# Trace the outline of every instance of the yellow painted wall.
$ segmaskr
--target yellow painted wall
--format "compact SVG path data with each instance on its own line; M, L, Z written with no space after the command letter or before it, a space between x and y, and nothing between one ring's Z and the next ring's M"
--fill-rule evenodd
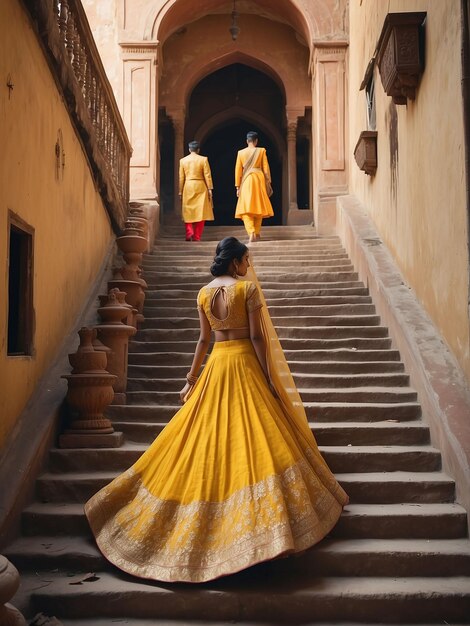
M112 237L110 221L93 181L83 150L74 130L45 58L27 17L18 0L1 0L0 5L0 74L2 81L0 92L0 126L1 148L0 177L0 450L38 381L51 363L65 336L71 329L101 266ZM35 324L33 339L34 353L33 357L7 357L8 231L8 213L9 209L34 228L34 302ZM55 149L59 128L62 132L65 161L62 181L57 178ZM5 84L8 73L14 86L10 93Z
M377 67L375 71L378 142L378 170L374 177L368 177L352 162L350 173L350 189L365 205L385 242L392 252L405 278L439 329L470 380L468 289L467 283L469 267L465 188L463 108L461 89L461 42L459 1L451 0L350 0L350 140L351 154L362 130L367 130L365 96L359 89L369 60L372 56L387 12L426 11L426 66L414 102L396 106L398 160L395 172L391 167L391 145L390 138L393 113L392 99L385 94Z

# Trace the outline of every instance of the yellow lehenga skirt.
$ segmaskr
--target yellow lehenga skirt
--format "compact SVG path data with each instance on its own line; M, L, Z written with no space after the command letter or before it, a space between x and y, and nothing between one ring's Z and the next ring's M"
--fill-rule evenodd
M88 501L85 511L99 547L108 560L124 571L140 577L162 581L202 582L235 572L282 554L302 551L321 540L335 525L348 498L336 481L319 452L307 424L302 433L291 423L280 401L270 390L250 340L243 339L216 343L190 398L136 463Z

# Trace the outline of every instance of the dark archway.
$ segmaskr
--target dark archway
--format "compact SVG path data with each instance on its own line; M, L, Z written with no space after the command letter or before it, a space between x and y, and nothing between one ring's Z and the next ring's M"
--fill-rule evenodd
M234 219L236 200L234 181L234 171L237 151L246 147L246 133L250 130L258 131L260 138L260 145L266 148L271 169L274 193L271 199L275 215L264 223L282 224L282 199L283 166L285 115L285 95L281 87L270 76L252 67L236 62L206 76L194 89L189 100L188 113L185 132L185 141L200 137L202 142L201 153L209 157L214 181L214 205L216 218L214 224L227 225L241 222Z
M263 225L282 224L282 160L273 142L253 125L243 120L231 120L224 126L215 130L203 143L201 152L209 157L214 183L214 207L215 221L210 223L217 225L241 224L241 220L236 220L234 216L237 199L235 191L234 173L237 151L246 146L245 137L248 130L255 130L260 133L260 145L266 148L272 176L274 193L271 199L274 211L274 217L263 221Z

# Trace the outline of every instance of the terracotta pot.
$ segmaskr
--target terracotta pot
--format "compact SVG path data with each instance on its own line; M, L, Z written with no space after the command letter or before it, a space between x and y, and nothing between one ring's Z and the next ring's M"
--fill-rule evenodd
M105 371L106 365L106 354L95 350L92 342L96 337L96 330L92 328L82 327L78 333L80 337L80 343L77 352L68 356L72 368L72 374L83 373L101 373Z
M136 327L136 319L137 309L130 304L126 301L126 292L122 291L115 287L116 292L116 296L120 304L128 309L127 325L128 324Z
M108 373L102 374L75 374L63 376L68 382L67 402L72 410L77 414L78 418L73 420L66 432L70 433L87 432L93 431L97 433L112 433L114 430L110 421L103 416L103 411L112 401L114 397L113 384L117 377Z
M4 606L15 594L19 587L20 581L19 573L12 563L2 555L0 555L0 624L3 626L26 626L26 621L19 611L10 605Z
M147 240L145 237L132 235L124 235L116 239L116 242L120 250L124 253L138 253L142 254L145 250L147 246Z
M126 298L129 304L136 308L139 314L143 314L143 309L145 298L145 293L142 288L141 284L137 281L121 279L118 278L114 280L108 281L109 288L117 287L118 288L126 293Z
M104 324L117 325L121 325L123 319L128 317L129 312L128 308L122 305L117 299L116 292L120 291L116 288L112 288L109 292L106 300L98 310L98 312Z
M147 240L149 228L148 220L144 216L132 215L132 221L137 224L139 225L139 226L142 230L142 236L146 238Z

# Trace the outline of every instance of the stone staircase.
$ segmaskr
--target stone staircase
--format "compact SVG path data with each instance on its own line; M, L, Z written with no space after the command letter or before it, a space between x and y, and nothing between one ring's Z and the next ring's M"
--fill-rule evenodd
M441 471L440 452L430 445L429 430L422 418L417 396L368 295L336 237L317 238L310 227L265 227L264 240L253 247L256 268L276 327L321 451L352 500L330 536L303 556L263 564L236 575L201 585L172 585L147 582L132 578L110 566L94 545L83 514L84 501L137 459L178 408L178 394L189 366L198 334L195 301L198 289L209 280L208 269L218 240L229 233L246 239L238 227L206 228L203 243L181 242L181 229L170 228L156 243L154 254L145 257L145 277L149 285L146 298L145 321L131 345L127 405L109 407L115 428L125 433L125 443L120 449L51 450L49 468L37 481L37 500L23 512L23 535L3 552L22 571L23 589L14 603L25 611L54 614L66 624L82 625L122 623L138 626L198 624L417 623L470 623L470 548L465 511L454 502L454 482ZM74 584L69 575L95 572L97 579Z

